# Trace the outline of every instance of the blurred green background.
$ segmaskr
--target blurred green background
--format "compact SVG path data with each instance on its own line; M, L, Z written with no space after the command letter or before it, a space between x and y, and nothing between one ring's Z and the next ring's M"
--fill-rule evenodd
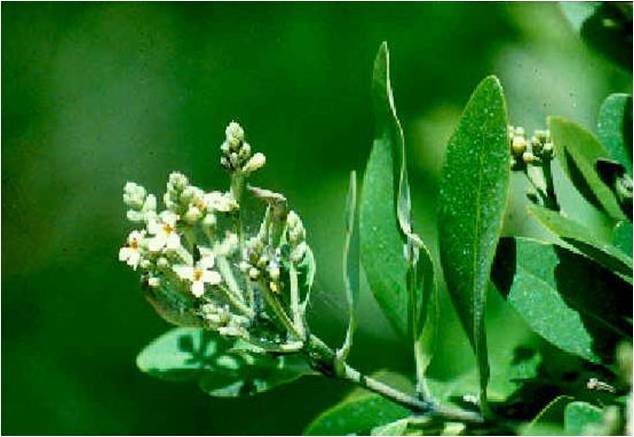
M397 108L405 129L417 225L426 242L435 250L435 192L445 144L473 87L487 74L497 74L505 87L512 121L530 129L542 127L548 114L566 115L593 129L601 100L610 92L631 91L631 76L584 47L555 3L55 3L2 3L2 434L297 434L319 412L345 395L350 386L314 376L254 398L232 400L208 398L191 384L174 384L153 379L135 369L135 355L146 343L169 328L142 299L136 274L117 261L118 250L129 230L121 197L123 183L132 179L161 194L169 171L179 169L205 189L222 188L228 181L217 163L225 125L234 118L245 126L249 143L268 156L268 164L254 183L285 193L304 220L318 263L318 277L310 314L314 330L333 344L343 339L346 309L340 275L344 203L349 170L363 170L370 148L373 129L370 86L373 57L381 41L388 40L392 56L392 78ZM365 288L359 330L352 361L365 372L385 368L412 372L408 351L400 346ZM443 289L444 334L430 373L439 378L449 378L473 368L473 358ZM508 352L513 338L530 336L524 325L493 296L488 322L505 324L490 335L492 354ZM520 191L507 222L507 230L531 232L517 212L523 201Z

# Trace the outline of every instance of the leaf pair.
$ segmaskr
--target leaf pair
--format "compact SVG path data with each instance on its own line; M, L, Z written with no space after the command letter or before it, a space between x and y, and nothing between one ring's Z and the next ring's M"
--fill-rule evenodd
M389 73L389 54L387 45L383 42L375 60L372 87L376 126L375 137L365 173L359 211L360 247L361 260L371 289L380 307L398 334L414 344L419 382L430 360L431 346L434 337L433 330L437 313L436 302L437 296L433 265L430 254L420 239L412 230L410 189L408 183L404 141L401 126L396 114Z

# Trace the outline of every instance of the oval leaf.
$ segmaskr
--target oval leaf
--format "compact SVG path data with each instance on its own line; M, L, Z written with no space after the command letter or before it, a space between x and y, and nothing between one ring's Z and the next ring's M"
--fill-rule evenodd
M565 173L578 190L588 201L614 218L621 219L625 217L612 190L603 181L597 172L595 166L597 160L608 156L608 152L590 132L573 122L561 117L550 117L548 123L557 157Z
M597 130L599 139L608 152L609 157L623 165L626 169L628 174L632 175L632 96L625 94L611 94L602 104L599 112Z
M621 274L624 279L631 283L632 281L632 258L628 256L620 250L611 244L594 235L591 229L565 217L558 213L536 205L530 205L528 210L541 224L563 240L577 249L582 253L605 267Z
M623 309L628 306L628 286L611 273L586 258L561 247L524 238L505 238L500 241L492 276L494 283L507 300L535 332L554 345L567 352L593 362L611 361L615 346L622 334L630 330L629 324L623 320Z
M313 373L309 366L300 356L290 355L273 356L258 353L254 347L240 340L230 340L209 331L193 328L177 328L169 331L149 344L137 357L137 365L142 371L159 378L178 381L191 380L197 381L202 389L212 396L231 397L256 394L293 381L301 376Z
M496 77L488 77L479 84L468 103L457 128L448 144L446 164L443 170L440 189L439 234L440 258L450 294L476 355L480 374L481 390L484 396L489 375L484 319L486 292L490 270L501 228L509 191L510 159L507 131L508 121L505 101L500 83Z
M405 211L397 214L398 204L407 205L407 202L399 201L400 193L407 194L409 190L401 190L401 174L404 167L404 146L402 130L395 112L389 76L389 56L387 45L383 42L375 59L373 78L373 90L376 130L372 150L366 168L360 205L360 239L361 259L369 285L380 307L396 331L404 337L408 334L409 302L406 279L408 263L404 253L405 237L401 229L399 217L406 215Z

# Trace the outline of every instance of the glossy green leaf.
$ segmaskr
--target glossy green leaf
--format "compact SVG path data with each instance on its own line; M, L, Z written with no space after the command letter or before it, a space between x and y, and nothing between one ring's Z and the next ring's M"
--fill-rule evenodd
M604 183L598 173L595 166L597 160L609 156L607 151L592 133L571 121L561 117L550 117L548 122L557 157L565 173L582 195L591 203L604 211L613 218L621 219L625 217L611 188Z
M387 46L384 42L380 48L375 61L372 86L376 128L372 150L366 167L360 204L360 245L362 262L370 288L387 318L398 333L405 337L408 333L408 312L409 302L406 279L408 264L404 251L406 238L401 229L400 218L405 211L401 212L407 202L399 201L408 193L404 159L404 146L402 130L395 111L389 76L389 55Z
M575 401L568 404L565 409L564 414L564 429L568 435L587 435L586 426L594 424L601 424L603 420L602 410L594 405L584 402Z
M620 274L631 283L632 281L632 258L628 256L612 244L605 241L593 233L591 229L563 216L557 212L551 211L536 205L530 205L528 210L539 222L567 243L573 246L582 253L605 267L614 271Z
M484 394L489 374L484 319L486 296L489 274L501 228L509 192L510 156L507 133L508 120L505 100L501 85L496 77L488 77L479 84L468 103L457 128L448 144L447 157L440 184L439 241L441 261L450 294L475 352L480 374L482 390Z
M273 356L259 353L256 348L240 340L230 340L209 331L193 328L177 328L169 331L149 344L137 357L137 365L142 371L159 378L179 381L192 380L197 382L203 390L212 396L227 397L250 395L269 390L279 385L291 382L304 375L314 373L302 357L294 355Z
M602 104L599 112L597 130L599 139L608 152L610 158L622 164L626 169L628 174L632 175L632 96L625 94L611 94Z
M505 238L500 241L492 275L494 283L510 304L535 332L554 345L567 352L593 362L611 361L615 344L631 329L623 317L627 315L623 310L628 307L629 287L609 271L602 268L585 257L558 246L523 238Z
M343 359L345 359L352 345L353 334L356 327L356 314L359 291L359 232L357 208L357 198L356 173L353 171L350 176L350 183L346 205L346 221L345 219L346 230L343 261L343 267L346 295L349 311L349 319L348 328L344 344L341 349Z
M408 422L406 418L405 419L401 419L372 429L370 435L375 436L399 436L404 435L406 431L408 426Z

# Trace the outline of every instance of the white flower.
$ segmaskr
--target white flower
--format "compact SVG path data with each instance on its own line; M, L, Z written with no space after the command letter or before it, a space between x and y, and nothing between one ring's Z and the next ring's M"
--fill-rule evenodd
M239 207L238 205L230 193L224 193L217 191L213 191L215 192L206 193L204 197L204 201L208 209L210 208L222 212L229 212Z
M119 254L119 260L125 262L135 270L136 270L141 260L140 245L141 241L145 235L145 231L137 231L135 230L130 233L128 237L128 245L120 249Z
M175 265L172 267L174 271L180 278L191 282L191 291L194 296L201 297L204 293L206 284L216 285L222 282L222 278L220 274L212 269L215 261L213 255L205 255L196 264L195 266L181 265Z
M159 220L153 220L148 223L148 230L154 237L149 240L148 245L149 250L153 252L157 252L165 247L172 250L177 249L180 245L180 238L176 230L176 223L178 219L177 215L170 211L163 211L159 216Z

